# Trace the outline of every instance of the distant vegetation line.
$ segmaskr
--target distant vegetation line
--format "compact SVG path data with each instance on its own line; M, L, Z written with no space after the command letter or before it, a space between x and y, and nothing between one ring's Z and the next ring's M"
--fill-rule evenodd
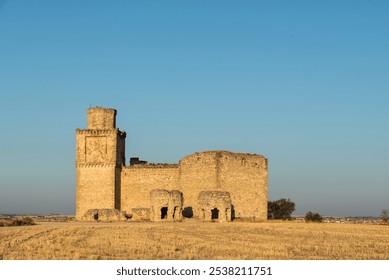
M0 219L0 227L6 227L19 226L36 225L32 218L28 217L25 217L21 219Z

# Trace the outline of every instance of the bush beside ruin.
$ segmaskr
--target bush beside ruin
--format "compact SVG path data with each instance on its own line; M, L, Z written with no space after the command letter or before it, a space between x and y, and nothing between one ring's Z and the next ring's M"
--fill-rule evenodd
M33 219L29 217L24 217L26 218L12 220L10 219L6 219L0 220L0 227L4 227L19 226L23 226L36 225L36 224L33 220Z

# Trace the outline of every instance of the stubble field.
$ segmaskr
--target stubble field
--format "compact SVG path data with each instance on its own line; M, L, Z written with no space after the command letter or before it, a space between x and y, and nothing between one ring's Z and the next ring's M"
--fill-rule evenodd
M312 259L322 259L326 260L341 259L362 260L375 259L389 259L389 226L361 224L323 224L288 222L251 223L237 222L220 224L193 221L177 223L152 223L148 222L140 223L133 222L129 223L41 223L35 226L0 228L0 259L65 259L201 259L279 259L283 260Z

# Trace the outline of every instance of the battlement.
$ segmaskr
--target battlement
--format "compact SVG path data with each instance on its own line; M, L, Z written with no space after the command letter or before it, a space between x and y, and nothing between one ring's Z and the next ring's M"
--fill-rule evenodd
M89 108L87 111L87 119L88 126L87 124L88 129L111 129L116 128L116 116L117 112L116 110L111 108L96 107L94 108Z
M84 163L86 164L80 163L76 163L76 168L94 168L99 167L103 168L110 167L117 167L117 164L115 163Z
M121 131L117 128L113 128L115 129L76 129L76 134L83 135L92 135L94 136L112 134L117 134L122 137L126 137L126 132L122 131Z

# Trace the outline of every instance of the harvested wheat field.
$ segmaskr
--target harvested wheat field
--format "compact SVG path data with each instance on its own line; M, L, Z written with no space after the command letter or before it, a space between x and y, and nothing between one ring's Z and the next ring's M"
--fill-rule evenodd
M195 221L176 223L152 223L148 222L138 223L41 223L35 226L0 228L0 259L145 259L301 259L389 259L389 226L358 224L324 224L289 222L247 223L242 222L224 223L203 223Z

